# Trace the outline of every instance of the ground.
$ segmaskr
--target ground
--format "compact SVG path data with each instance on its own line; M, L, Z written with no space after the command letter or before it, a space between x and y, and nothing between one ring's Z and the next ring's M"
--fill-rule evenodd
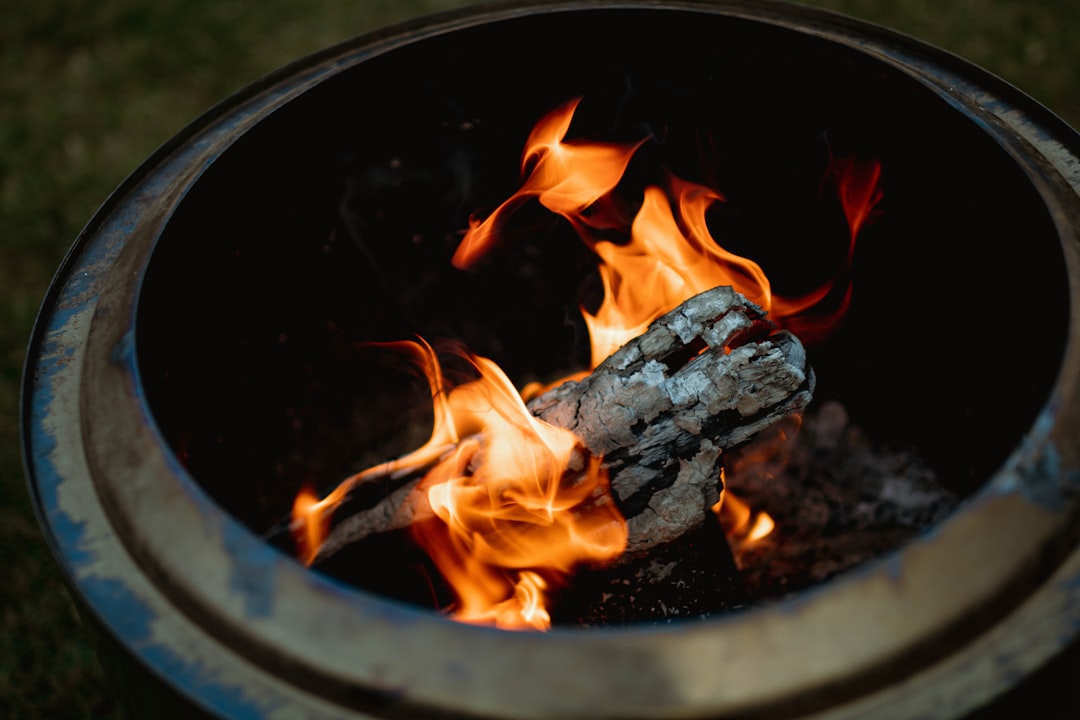
M65 593L62 580L38 530L22 475L17 412L20 373L32 322L52 274L91 213L139 162L192 118L243 85L290 60L390 22L466 3L445 0L325 0L317 4L269 0L257 4L228 0L198 4L167 0L150 3L136 0L43 0L6 5L0 25L0 550L7 571L0 587L0 716L11 718L115 718L119 714L105 687L90 644ZM1070 0L904 0L812 0L816 4L891 27L947 49L1007 79L1080 128L1080 14L1080 5Z

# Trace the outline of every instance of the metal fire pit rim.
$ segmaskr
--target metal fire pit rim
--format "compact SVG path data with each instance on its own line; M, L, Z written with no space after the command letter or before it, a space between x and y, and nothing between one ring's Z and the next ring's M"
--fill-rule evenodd
M98 234L110 221L115 221L114 212L122 209L131 199L132 193L148 178L153 177L160 168L158 164L166 164L176 161L178 154L186 145L217 125L211 111L193 126L183 132L180 137L169 143L156 153L114 193L84 231L59 270L46 302L47 309L43 306L43 311L35 328L26 366L26 378L22 400L23 417L29 419L31 414L41 408L32 407L40 398L29 399L34 393L30 388L42 365L38 360L39 352L50 353L43 348L51 342L55 342L55 338L48 340L44 337L59 326L62 327L74 319L80 326L74 334L91 330L87 326L91 321L83 315L96 303L98 308L103 307L97 297L101 287L115 270L112 262L105 257L111 253L118 254L125 250L114 246L104 247L100 246ZM525 640L520 636L514 636L478 628L464 628L440 619L431 617L424 613L406 613L398 619L392 618L398 609L382 601L377 601L376 604L382 604L381 611L389 611L384 620L407 623L412 622L427 626L448 628L448 632L452 635L464 634L473 639L480 637L497 638L494 642L519 645L523 643L549 645L561 642L568 637L576 640L578 633L566 632L557 632L545 638L533 638ZM644 630L630 629L607 633L599 633L594 636L604 640L608 648L613 651L618 649L617 640L626 637L639 637L647 640L658 637L677 636L687 637L694 641L700 641L699 627L686 625L672 630ZM79 568L77 561L70 561L61 554L58 540L48 530L57 519L55 514L45 512L44 498L39 495L37 485L31 481L31 489L35 497L35 511L39 513L40 520L56 556L67 571L75 571L70 577L76 577L80 569L85 571L85 566ZM121 327L120 339L110 344L108 357L98 361L115 366L120 360L130 375L122 380L116 389L126 392L131 391L131 374L135 367L133 355L127 354L134 351L131 343L124 347L122 340L126 331ZM998 493L1010 496L1014 494L1009 485L1015 480L1008 479L1001 481L990 481L994 486L993 492L980 492L977 502L992 503L996 498L992 496ZM888 574L897 568L892 563L902 563L899 555L882 563L865 569L856 574L861 578L872 575ZM259 101L273 86L273 82L269 82L264 88L243 97L241 102L237 104L224 103L220 108L219 112L229 112L229 106L235 112L246 103ZM29 476L34 475L34 457L40 457L40 453L31 453L29 446L31 442L40 448L44 440L39 437L32 440L24 440L23 444L25 461ZM799 603L781 603L768 608L762 608L763 612L783 614L800 614L804 609L796 607ZM99 287L74 287L72 282L62 283L62 277L81 274L85 277L79 282L98 283ZM1040 445L1040 439L1045 440L1046 436L1044 432L1037 429L1030 438L1031 442L1027 447L1033 452L1037 452L1046 445ZM380 690L380 694L388 698L396 697L400 694L403 699L409 695L408 690L396 690L388 684ZM588 7L628 6L639 7L642 3L613 2L615 3L589 3ZM147 412L143 399L136 394L128 397L142 415ZM716 627L734 624L742 619L734 616L712 623ZM855 573L849 578L841 578L837 584L858 582ZM315 580L319 592L327 591L328 586L322 580ZM220 651L220 643L216 638L208 637L203 640L211 646L217 645ZM1025 466L1017 454L1015 462L1011 460L1006 467ZM253 536L248 535L233 539L242 544L251 541ZM152 593L158 589L148 586L140 586L139 592ZM313 84L326 75L315 73L313 68L311 79ZM164 453L159 460L167 466L171 463L168 453ZM290 75L301 74L304 67L303 60L296 64L297 72ZM1070 338L1070 349L1066 354L1069 359L1076 353ZM569 10L572 3L558 3L559 7ZM714 697L709 711L723 709L716 706ZM798 599L802 602L812 603L814 598L808 597ZM381 38L402 37L389 32ZM698 6L698 3L681 3L687 7ZM484 15L474 17L473 22L480 22ZM62 323L60 317L66 313L71 313ZM116 547L117 551L127 553L129 549ZM85 594L85 587L75 588L81 594ZM256 676L265 670L255 669L252 673ZM171 471L175 472L177 467L173 458ZM142 420L152 420L151 416L144 414ZM144 228L143 232L152 233L153 228ZM901 575L891 580L896 582L902 575L902 569L898 571ZM75 347L71 345L63 348L64 352ZM60 362L54 355L49 362ZM90 277L91 271L99 273L96 277ZM173 207L180 198L176 196L173 200ZM76 363L86 361L81 358L75 358ZM532 3L531 6L540 6L544 3ZM658 3L643 3L651 7ZM99 315L104 318L106 313L102 310ZM116 511L114 507L112 516L114 522ZM617 639L613 647L610 638ZM94 318L93 323L105 322ZM711 3L709 7L725 4ZM123 564L119 558L115 562L119 565ZM226 519L225 524L227 527L231 519ZM734 3L742 7L747 3ZM190 178L193 183L198 174ZM1019 487L1024 487L1022 477ZM327 57L333 57L335 53L329 53ZM225 530L226 535L234 530ZM99 389L89 391L91 395ZM78 303L74 302L77 298L82 300ZM161 438L157 436L156 441L160 442ZM304 90L297 90L297 95ZM227 146L220 146L219 151ZM285 94L290 98L296 96ZM138 566L145 568L144 563ZM304 576L312 574L304 572ZM632 714L634 708L629 708ZM29 423L23 427L30 427ZM297 572L301 572L297 566Z

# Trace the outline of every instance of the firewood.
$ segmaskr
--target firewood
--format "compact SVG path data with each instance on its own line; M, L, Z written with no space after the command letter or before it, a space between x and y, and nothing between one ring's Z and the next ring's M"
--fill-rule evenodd
M582 380L564 382L530 401L529 411L549 423L574 432L588 452L601 457L609 473L612 496L628 523L627 555L642 553L701 525L709 508L717 502L723 449L738 446L782 418L806 408L815 382L801 343L788 332L775 330L760 308L729 287L721 286L695 296L655 321L641 335L626 343ZM316 562L369 535L402 528L431 514L423 494L412 492L427 468L416 468L408 478L390 471L394 463L386 464L387 472L367 472L361 484L376 484L383 492L374 504L335 511L329 532L316 557Z

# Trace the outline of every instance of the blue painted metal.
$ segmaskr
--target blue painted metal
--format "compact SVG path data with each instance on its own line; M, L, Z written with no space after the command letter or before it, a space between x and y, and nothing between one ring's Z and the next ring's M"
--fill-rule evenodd
M131 576L97 574L102 557L90 539L93 534L114 532L110 526L89 527L87 521L72 517L59 498L63 488L90 482L83 472L57 465L57 424L80 422L72 407L58 410L68 417L57 417L57 394L75 392L87 328L118 256L148 214L158 212L160 198L191 182L252 124L289 99L368 53L363 42L343 58L334 50L312 58L312 65L283 71L249 87L191 124L154 154L118 188L84 229L61 265L41 308L28 350L21 404L24 464L39 523L89 624L109 636L108 641L136 658L135 665L178 692L174 700L182 705L177 718L207 712L218 718L267 718L285 702L284 697L264 696L254 700L250 689L224 683L213 668L197 663L151 635L151 628L161 613L133 589ZM223 517L224 533L235 560L234 586L247 600L251 616L266 615L273 599L274 566L287 561L232 520ZM137 376L133 327L114 350L110 360L124 365L134 380ZM206 497L206 512L217 514ZM140 682L128 676L117 684Z

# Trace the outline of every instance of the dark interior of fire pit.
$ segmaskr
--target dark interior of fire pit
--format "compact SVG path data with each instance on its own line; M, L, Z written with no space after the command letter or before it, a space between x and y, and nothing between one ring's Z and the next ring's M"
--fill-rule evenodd
M349 473L418 446L426 437L427 386L363 343L414 338L456 338L500 364L518 385L585 367L588 355L578 304L595 298L595 260L565 222L536 206L520 212L508 230L516 236L474 273L454 270L449 260L472 214L485 215L519 186L518 157L531 128L548 110L573 97L584 97L570 135L622 140L651 137L622 186L632 198L658 158L678 176L716 188L728 198L709 215L711 234L728 249L758 260L780 292L805 290L831 273L849 240L843 212L821 183L831 155L844 154L881 161L883 198L855 250L852 309L829 340L808 349L819 382L812 409L839 406L871 441L917 456L948 491L961 498L977 489L1018 443L1047 397L1063 353L1066 315L1066 272L1049 214L1024 174L976 124L902 73L837 44L750 21L683 11L622 9L548 13L453 32L368 60L307 91L237 140L198 180L162 233L140 294L137 337L141 376L154 417L176 454L215 501L259 534L285 519L301 484L327 491ZM407 599L431 591L393 588L400 576L384 538L371 546L348 581Z

